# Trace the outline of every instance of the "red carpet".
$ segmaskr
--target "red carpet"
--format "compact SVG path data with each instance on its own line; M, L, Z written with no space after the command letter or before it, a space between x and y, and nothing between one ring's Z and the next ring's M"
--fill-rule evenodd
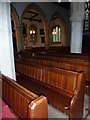
M15 115L11 112L8 106L4 101L0 99L1 102L0 103L2 102L2 119L6 118L11 119L12 118L17 119Z

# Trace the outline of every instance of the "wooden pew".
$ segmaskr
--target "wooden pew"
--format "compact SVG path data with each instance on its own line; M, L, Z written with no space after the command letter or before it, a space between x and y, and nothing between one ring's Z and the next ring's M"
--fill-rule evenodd
M24 63L24 61L16 61L16 71L19 72L20 75L24 77L21 77L25 79L27 78L27 83L30 88L29 81L34 88L32 88L36 93L37 89L38 86L39 90L38 94L43 94L47 96L48 99L50 104L51 104L55 107L63 112L64 112L71 118L82 118L83 112L84 94L84 85L85 80L84 77L84 73L75 72L67 70L65 70L57 68L47 66L43 65L39 65L34 63ZM37 86L37 87L35 86L36 84ZM22 84L25 85L27 84ZM80 112L77 112L78 111Z
M20 119L24 119L25 118L29 119L34 118L48 118L47 102L47 101L46 97L42 96L40 96L40 97L35 94L32 92L23 87L8 77L7 77L3 75L2 76L2 97L3 99L10 107ZM40 114L38 114L38 111L40 111Z
M58 57L63 58L69 58L82 59L80 60L84 59L82 60L88 60L89 56L89 50L88 53L82 54L70 53L69 49L68 51L69 48L65 47L56 48L58 47L54 48L56 47L52 48L48 49L50 50L46 49L48 50L42 49L40 51L40 48L36 49L37 48L32 48L35 50L25 50L18 54L21 55L23 57L24 56L28 57L27 58L32 56L33 52L36 56L45 55L46 57L50 56L48 57L56 57L60 58Z
M72 57L71 56L78 58L77 57L86 59L89 54L90 50L89 52L89 48L85 48L82 52L82 54L75 54L77 53L73 54L75 53L71 54L70 51L70 46L58 46L60 47L56 46L57 47L53 46L54 47L49 46L51 47L47 49L44 48L46 47L38 47L26 49L23 51L21 52L23 53L27 53L23 55L27 56L26 55L28 56L29 54L34 53L38 55L39 55L43 52L44 52L49 56L58 56L56 57L60 56L59 57L61 56L66 57L64 56L68 57Z
M48 56L47 58L44 54L44 56L37 56L29 58L25 58L25 56L23 60L23 58L20 59L18 59L27 63L31 62L32 63L42 64L45 65L58 68L69 70L78 71L79 72L80 71L84 71L85 73L85 79L86 81L90 81L90 77L89 70L90 65L89 60L81 60L83 59L79 60L81 59L69 58L70 59L65 58L51 57Z

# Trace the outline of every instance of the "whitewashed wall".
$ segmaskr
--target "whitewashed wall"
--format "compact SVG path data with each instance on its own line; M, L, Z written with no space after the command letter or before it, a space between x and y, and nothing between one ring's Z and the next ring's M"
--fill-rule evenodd
M15 77L15 73L14 58L13 50L12 37L11 23L10 10L10 4L9 2L5 3L6 2L0 2L0 17L1 15L0 22L0 69L1 73L2 73L7 76L15 80L16 79Z

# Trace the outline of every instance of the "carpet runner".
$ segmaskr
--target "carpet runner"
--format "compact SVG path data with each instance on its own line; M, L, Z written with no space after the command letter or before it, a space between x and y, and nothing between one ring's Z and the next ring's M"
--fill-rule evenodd
M1 104L2 102L2 114L1 112L2 116L2 120L5 118L9 119L13 119L11 118L16 119L18 119L16 117L11 111L7 104L1 99L0 100Z

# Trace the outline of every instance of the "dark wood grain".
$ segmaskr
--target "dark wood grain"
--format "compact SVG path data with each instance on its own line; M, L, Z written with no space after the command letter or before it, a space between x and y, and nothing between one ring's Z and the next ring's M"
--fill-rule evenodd
M84 85L86 85L81 83L86 80L84 78L84 74L83 72L81 73L68 70L66 70L58 68L48 66L44 65L40 65L36 63L29 63L25 61L18 61L20 60L16 61L16 71L19 72L23 79L24 78L26 82L26 78L27 80L27 86L26 84L23 86L27 87L33 91L39 94L43 94L47 97L50 104L51 104L58 109L68 114L69 115L73 114L73 118L76 117L82 117L83 113L82 111L83 107L84 91ZM72 103L72 102L75 103L77 102L71 99L76 98L76 96L81 96L81 100L78 99L78 101L81 106L78 106L76 103L75 109L76 111L76 107L78 109L80 109L80 115L78 114L74 114L75 110L73 113L71 110L73 109L74 110ZM31 69L27 69L30 70L28 75L26 74L25 69L19 69L23 67L22 66L26 67L26 70L28 66ZM66 112L65 107L69 107L69 112ZM80 91L77 93L78 94L74 96L74 92L76 91ZM35 70L39 72L37 74L33 71ZM38 91L37 88L40 88ZM82 87L83 89L83 90L81 89ZM22 80L21 83L22 85ZM36 85L37 87L34 86ZM30 86L29 84L30 82ZM70 107L71 106L73 107Z

